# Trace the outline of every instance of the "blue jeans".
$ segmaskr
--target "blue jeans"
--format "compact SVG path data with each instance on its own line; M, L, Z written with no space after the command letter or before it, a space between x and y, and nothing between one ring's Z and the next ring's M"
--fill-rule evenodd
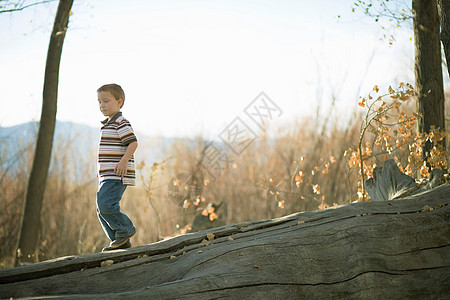
M96 201L97 205L97 214L104 231L110 240L113 241L120 237L125 237L133 235L136 230L131 220L126 215L121 212L119 203L126 188L123 184L121 180L105 180L100 183Z

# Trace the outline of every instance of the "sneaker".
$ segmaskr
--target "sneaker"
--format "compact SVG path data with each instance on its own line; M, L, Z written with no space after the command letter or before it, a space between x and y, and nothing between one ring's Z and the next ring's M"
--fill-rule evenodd
M111 242L109 247L116 249L129 241L130 238L136 234L134 233L129 236L121 237L116 238L115 240Z
M113 250L124 249L131 248L132 246L130 241L128 238L128 241L124 244L116 248L111 248L111 246L107 246L102 249L102 252L112 251Z

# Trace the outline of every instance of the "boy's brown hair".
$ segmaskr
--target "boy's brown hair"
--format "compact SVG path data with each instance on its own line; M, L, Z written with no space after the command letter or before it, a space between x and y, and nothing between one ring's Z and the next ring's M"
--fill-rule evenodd
M125 95L124 91L120 85L116 84L105 84L98 89L97 92L109 92L114 96L116 100L122 99L124 104L125 100Z

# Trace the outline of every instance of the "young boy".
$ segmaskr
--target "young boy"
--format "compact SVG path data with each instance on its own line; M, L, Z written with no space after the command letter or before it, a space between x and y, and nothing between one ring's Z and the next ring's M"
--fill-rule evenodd
M118 249L122 249L131 247L130 238L135 234L136 230L131 220L124 214L120 210L119 202L127 186L135 186L135 167L133 155L138 146L137 139L129 122L122 115L121 109L124 104L125 96L123 89L118 84L108 84L102 86L97 90L99 107L103 115L107 117L102 123L98 157L98 168L99 188L96 201L97 205L97 214L100 222L106 234L111 241L109 246L103 248L102 251L108 251Z

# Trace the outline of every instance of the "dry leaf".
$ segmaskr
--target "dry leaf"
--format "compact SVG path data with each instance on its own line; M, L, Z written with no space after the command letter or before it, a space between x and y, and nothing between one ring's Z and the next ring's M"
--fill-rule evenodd
M316 194L320 194L320 187L317 183L316 185L311 186L313 187L313 192Z
M106 267L115 263L114 262L113 260L104 260L106 261L102 261L100 265L102 267Z
M431 206L427 205L426 205L422 208L421 212L426 212L434 210L433 209Z
M190 206L191 202L187 199L185 199L183 203L183 208L188 208Z
M169 257L171 258L169 259L173 259L177 257L173 255Z
M228 237L227 239L228 241L232 241L234 239L232 237Z
M257 264L253 266L256 267L254 268L260 269L261 265L260 267L260 264Z
M217 214L213 212L214 213L209 214L209 218L211 222L215 220L216 219L218 219L218 215Z
M214 239L215 237L216 236L212 233L207 233L207 239L210 241Z
M298 226L300 224L304 224L306 222L304 221L298 221Z

